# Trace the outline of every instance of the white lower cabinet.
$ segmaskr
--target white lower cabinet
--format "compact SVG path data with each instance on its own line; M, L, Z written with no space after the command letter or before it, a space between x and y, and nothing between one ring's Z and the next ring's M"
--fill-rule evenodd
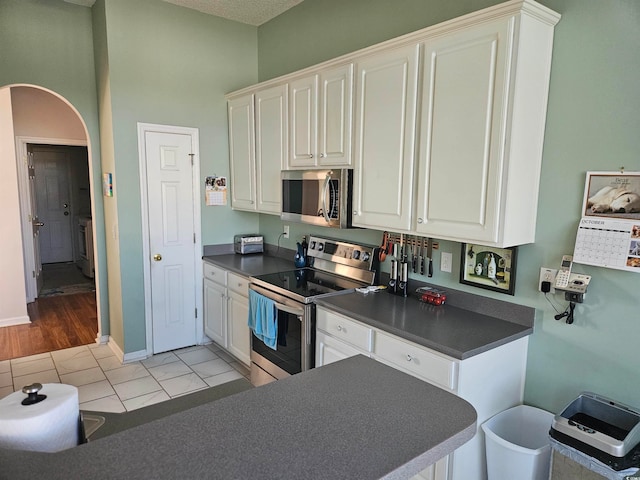
M455 359L319 306L317 312L316 367L359 354L364 354L390 366L458 395L473 405L478 414L476 436L448 456L440 460L415 476L413 480L483 480L487 478L484 442L484 437L480 425L497 413L522 403L523 397L528 341L526 337L511 342L463 360Z
M204 316L205 334L246 365L250 365L250 331L247 324L248 312L248 279L204 262L204 297L205 311Z
M345 342L330 336L321 331L317 331L316 336L316 366L326 365L340 360L361 354L368 356L371 354L353 347Z
M227 347L230 353L247 365L250 365L250 330L247 323L249 306L248 293L248 280L244 279L238 283L239 276L229 273L228 283L227 334L228 343ZM233 282L244 285L240 292L232 288Z

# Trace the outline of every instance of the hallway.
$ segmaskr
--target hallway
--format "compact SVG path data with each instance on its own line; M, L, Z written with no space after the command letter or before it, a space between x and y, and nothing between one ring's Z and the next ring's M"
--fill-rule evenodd
M70 295L62 295L42 297L27 305L27 310L31 320L30 324L17 325L0 328L0 361L33 355L73 347L95 343L97 332L97 320L95 291Z

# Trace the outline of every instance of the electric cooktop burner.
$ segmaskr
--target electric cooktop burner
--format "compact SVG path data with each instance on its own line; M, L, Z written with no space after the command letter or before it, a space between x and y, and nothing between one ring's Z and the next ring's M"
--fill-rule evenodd
M303 268L294 270L256 276L254 279L285 290L306 299L329 293L361 287L364 283L310 268Z

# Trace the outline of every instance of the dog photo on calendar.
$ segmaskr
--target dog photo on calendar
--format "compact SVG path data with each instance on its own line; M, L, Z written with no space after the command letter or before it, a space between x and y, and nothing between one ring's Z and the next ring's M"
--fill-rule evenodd
M613 174L609 173L595 174L588 176L584 216L594 216L629 219L633 220L640 219L640 173L634 173L629 174L621 173Z

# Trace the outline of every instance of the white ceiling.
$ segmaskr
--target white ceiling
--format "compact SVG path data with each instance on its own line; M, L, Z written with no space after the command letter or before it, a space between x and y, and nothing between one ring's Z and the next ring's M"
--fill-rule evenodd
M304 0L162 0L170 3L199 11L205 13L256 26L258 26L266 22L302 2ZM95 0L63 0L69 3L91 7L95 2Z

